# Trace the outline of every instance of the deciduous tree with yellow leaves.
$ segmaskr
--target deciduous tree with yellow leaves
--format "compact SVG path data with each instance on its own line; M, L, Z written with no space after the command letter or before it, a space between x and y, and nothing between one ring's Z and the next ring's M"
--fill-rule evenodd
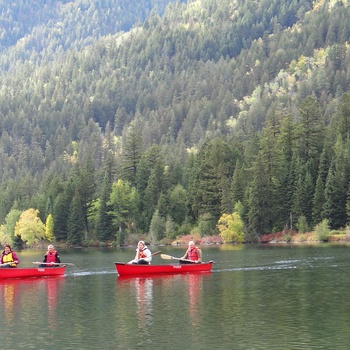
M28 245L32 245L36 243L41 239L45 239L45 226L41 220L38 216L39 210L31 208L30 209L23 211L15 227L14 236L20 236L23 241Z
M235 212L231 214L223 214L218 221L217 227L220 232L220 236L221 236L224 243L244 243L244 225L239 214Z

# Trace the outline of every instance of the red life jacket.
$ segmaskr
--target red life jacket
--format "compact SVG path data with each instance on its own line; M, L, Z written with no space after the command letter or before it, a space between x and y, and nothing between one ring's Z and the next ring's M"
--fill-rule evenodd
M142 259L147 257L144 253L144 252L142 251L148 248L143 248L143 250L141 251L138 252L138 259Z
M46 254L46 262L49 263L56 263L56 259L57 251L54 250L52 253L48 251Z
M195 246L192 250L188 249L187 254L187 258L190 260L195 261L199 259L198 252L197 254L197 249L199 249L199 248Z

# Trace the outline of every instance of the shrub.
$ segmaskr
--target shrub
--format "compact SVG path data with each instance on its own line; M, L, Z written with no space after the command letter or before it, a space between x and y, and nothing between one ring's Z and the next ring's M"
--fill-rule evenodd
M300 233L304 233L308 231L309 230L306 218L305 216L301 215L301 217L300 215L298 219L297 226L296 224L298 230Z
M318 240L321 241L327 241L329 236L330 236L330 231L328 223L328 219L323 219L320 223L316 225L314 231Z

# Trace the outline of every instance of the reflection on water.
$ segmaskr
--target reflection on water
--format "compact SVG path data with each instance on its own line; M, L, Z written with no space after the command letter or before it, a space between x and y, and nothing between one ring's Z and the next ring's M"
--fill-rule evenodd
M14 311L15 297L17 294L15 289L15 284L10 283L10 284L0 285L0 289L2 297L4 309L4 317L5 323L9 326L13 325L14 317Z
M202 288L203 275L201 274L190 274L189 273L188 278L189 310L189 314L191 318L193 326L194 325L198 322L198 307L200 295Z
M31 316L36 314L39 309L41 313L46 315L46 322L49 328L55 329L57 324L56 320L57 312L56 314L57 301L59 290L63 285L65 281L64 277L58 276L60 277L12 279L2 280L0 282L0 293L2 302L1 315L2 320L7 327L18 327L16 319L21 316L22 322L30 322ZM43 308L43 301L46 301L46 308ZM24 308L26 312L22 313Z
M117 285L132 291L133 289L135 296L135 301L137 306L138 324L139 329L150 329L146 327L152 326L153 316L153 307L154 297L153 293L154 283L158 286L161 285L164 293L169 295L173 289L174 285L181 286L182 291L185 295L183 308L184 312L184 316L191 319L194 326L198 321L198 306L202 292L203 276L208 275L208 273L190 273L188 274L169 274L141 277L118 276L117 281Z
M349 349L350 335L347 328L350 323L350 301L347 297L350 286L348 275L350 267L350 247L326 244L319 246L256 246L252 245L242 246L238 249L226 249L222 246L202 248L206 260L215 260L212 273L147 276L139 277L118 277L113 264L114 260L127 261L133 250L69 250L60 254L76 264L76 271L70 271L64 278L53 278L0 281L0 341L9 350L47 349L51 347L67 350L102 348L106 350L144 349L149 350L159 349L176 350L185 347L191 349L279 350L322 349ZM180 251L172 247L161 247L166 254L177 256ZM34 261L31 255L27 261ZM22 263L27 257L21 256Z
M153 291L153 280L151 279L135 278L134 283L136 291L136 299L138 312L139 322L139 329L143 329L152 325L152 313Z

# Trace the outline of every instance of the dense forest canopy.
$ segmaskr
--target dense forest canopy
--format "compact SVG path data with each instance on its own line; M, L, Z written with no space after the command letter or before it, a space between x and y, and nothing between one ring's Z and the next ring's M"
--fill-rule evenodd
M325 219L332 229L346 228L350 219L349 185L350 77L350 7L347 1L276 0L116 1L22 1L13 2L0 1L1 16L0 41L0 191L0 240L18 242L25 240L17 228L23 219L30 220L29 209L46 224L46 237L79 245L95 241L124 243L131 233L144 234L150 242L166 241L190 232L205 235L217 234L218 221L224 214L243 221L245 241L257 241L262 234L287 229L310 230Z

